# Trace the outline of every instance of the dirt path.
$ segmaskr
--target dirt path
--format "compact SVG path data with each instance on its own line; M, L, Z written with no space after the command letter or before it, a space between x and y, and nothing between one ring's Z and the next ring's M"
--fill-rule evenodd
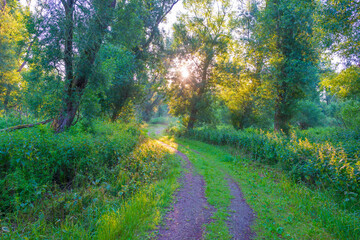
M203 239L204 225L210 222L210 218L215 209L207 203L204 192L205 190L205 183L202 176L194 173L193 165L189 160L186 155L164 143L160 142L162 144L175 150L178 155L181 156L186 164L185 166L188 171L181 179L182 186L175 196L176 201L173 206L173 209L165 217L166 220L164 225L159 228L159 235L157 239L162 240L172 240ZM227 179L230 192L233 198L229 207L229 215L227 222L231 236L232 234L234 240L246 240L251 239L255 236L250 227L255 219L255 215L253 211L246 202L239 186L229 175ZM155 134L160 134L164 129L157 129ZM205 157L202 154L192 149L190 150L203 157ZM180 144L180 146L187 147Z
M214 211L214 208L208 204L205 195L205 183L202 177L194 172L193 166L185 154L175 150L178 155L181 156L185 163L185 168L188 170L180 180L182 186L175 195L175 202L172 210L167 213L165 217L165 224L158 229L158 240L178 240L203 239L204 225L211 221L210 217ZM163 143L162 144L170 148L171 147Z
M234 197L231 201L230 210L230 215L227 222L229 229L230 234L234 237L231 239L240 240L246 240L251 239L256 235L252 231L250 227L255 219L255 215L253 211L250 207L246 202L239 186L229 175L227 179L230 190L231 195ZM195 150L191 149L190 150L203 157L205 157L199 152ZM181 146L187 148L186 146L179 144Z

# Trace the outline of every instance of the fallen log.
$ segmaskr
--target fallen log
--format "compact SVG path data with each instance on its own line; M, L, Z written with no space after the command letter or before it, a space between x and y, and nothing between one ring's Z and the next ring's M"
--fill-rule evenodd
M54 120L53 119L50 119L40 122L32 124L28 124L15 126L9 128L3 129L0 130L0 132L8 132L17 130L27 128L33 127L38 125L42 125L50 122Z

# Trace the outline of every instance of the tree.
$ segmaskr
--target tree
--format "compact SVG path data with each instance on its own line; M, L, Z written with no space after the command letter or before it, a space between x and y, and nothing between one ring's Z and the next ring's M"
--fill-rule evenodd
M324 78L321 83L321 86L329 90L334 94L341 98L348 99L360 100L360 67L352 66L343 70L339 73L334 73Z
M95 60L111 23L116 4L116 0L94 0L90 1L78 0L50 0L39 3L41 7L41 11L36 13L36 35L39 42L39 50L38 52L41 66L45 72L56 71L59 76L63 79L64 83L63 97L61 106L52 124L55 131L60 132L71 126L78 111L82 97L88 84L91 74L93 73Z
M265 64L265 57L264 44L267 40L260 30L259 25L259 19L261 15L260 3L253 0L241 2L239 12L233 20L233 24L236 34L232 41L228 45L228 49L227 54L223 54L214 73L217 80L220 98L224 101L230 111L231 121L234 127L240 129L252 126L268 127L271 123L269 120L273 110L273 106L272 102L273 96L273 89L271 84L266 80L268 70Z
M341 108L338 112L338 116L341 118L341 122L347 127L357 128L360 123L360 113L359 109L360 105L360 67L356 66L351 66L338 73L334 72L330 74L325 75L320 84L321 87L328 91L339 99Z
M118 117L122 109L136 96L139 91L139 85L133 80L136 67L135 56L129 51L124 48L113 46L115 45L107 44L102 46L98 59L99 61L97 74L93 75L92 82L99 85L99 81L104 85L102 94L100 92L101 98L100 103L101 103L103 112L108 112L112 121L115 121ZM101 85L96 87L101 89Z
M112 19L112 15L116 5L116 0L100 1L102 0L94 0L89 3L83 3L81 1L69 0L61 0L62 10L59 5L46 5L51 14L50 8L55 9L57 15L51 15L51 17L56 16L58 21L63 14L64 20L62 29L59 21L55 22L57 30L62 31L64 35L60 37L63 43L63 57L58 60L63 60L65 71L65 87L64 92L63 105L59 115L55 119L52 124L56 132L61 132L72 125L80 104L81 98L88 83L97 54L103 42L106 33ZM90 4L89 8L84 10L82 4L86 6ZM75 43L75 39L80 41ZM56 51L61 51L62 47Z
M230 4L227 0L219 2L207 0L191 0L184 3L185 8L189 12L180 17L178 24L174 25L174 48L178 49L173 60L175 70L171 73L169 91L170 100L169 105L170 111L173 115L183 117L184 121L188 129L192 129L197 121L206 116L211 104L211 92L214 85L211 80L211 75L215 65L217 57L226 51L226 48L230 35L229 23L231 14L230 9ZM215 11L215 4L217 5L219 11ZM190 76L186 76L188 71ZM179 71L182 67L182 73Z
M150 113L157 101L150 103L150 96L154 95L154 91L157 87L163 78L162 76L166 71L164 68L165 53L163 37L159 28L159 24L163 21L165 17L179 0L131 0L133 1L123 2L117 11L113 26L113 30L109 41L113 44L123 47L133 53L134 57L132 73L127 80L127 84L123 85L122 90L119 88L111 90L113 95L118 95L117 91L123 91L123 102L129 102L132 100L137 100L133 103L140 104L149 103L144 110ZM123 106L114 102L113 104L115 107L112 116L113 120L117 119ZM150 114L144 114L148 117Z
M20 98L19 89L22 83L20 72L23 66L18 63L22 61L24 51L23 48L28 35L26 30L25 21L28 11L22 9L18 2L14 1L4 1L0 3L0 98L2 106L5 111L9 111L10 103L14 103Z
M273 78L272 82L276 91L274 125L275 131L281 131L288 132L289 128L289 122L293 116L295 107L298 100L303 98L310 89L314 90L317 71L316 64L317 60L316 43L313 38L314 18L314 14L317 7L315 1L311 0L298 1L292 0L287 1L283 0L268 0L265 7L261 26L263 33L269 37L265 45L268 56L268 62Z
M328 49L334 54L343 58L347 65L356 65L360 67L360 32L359 28L360 18L359 12L360 6L360 2L351 0L327 0L322 2L321 27L323 48L324 47Z

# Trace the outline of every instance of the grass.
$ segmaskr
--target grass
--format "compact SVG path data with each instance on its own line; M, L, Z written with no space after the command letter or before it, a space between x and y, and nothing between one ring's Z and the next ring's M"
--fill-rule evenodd
M231 196L224 178L227 173L238 182L248 203L257 214L256 221L252 228L256 233L258 239L360 239L360 221L359 216L342 208L332 197L332 193L322 190L312 190L301 184L296 184L278 169L253 162L249 157L234 149L226 146L219 147L188 139L176 139L162 138L162 140L169 142L174 146L178 143L186 146L186 148L179 146L179 150L187 154L199 173L203 175L207 184L206 193L209 203L213 205L218 209L214 217L214 222L207 226L207 239L230 239L229 233L225 222ZM197 150L202 156L198 155L188 149Z
M174 123L178 120L177 119L173 117L167 116L165 117L156 117L152 118L149 122L151 124L160 124L167 125L169 123L173 124Z
M161 124L145 124L144 123L143 128L148 135L152 138L154 139L158 139L164 136L165 136L165 131L168 126L169 125Z
M96 239L102 239L106 240L115 239L142 239L154 237L156 232L150 230L155 230L160 223L162 218L165 214L165 211L172 201L172 197L174 192L178 186L176 179L178 175L178 168L175 168L173 172L169 178L147 186L137 193L128 201L123 204L119 209L115 210L112 209L102 216L99 225Z

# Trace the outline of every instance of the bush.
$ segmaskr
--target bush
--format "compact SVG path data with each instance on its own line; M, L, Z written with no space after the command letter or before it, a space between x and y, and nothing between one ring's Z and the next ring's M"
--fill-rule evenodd
M107 174L107 169L113 167L132 151L138 142L140 133L137 129L131 126L124 126L112 124L102 125L98 123L96 135L82 131L76 128L69 132L59 134L55 134L45 126L0 134L0 175L2 179L0 183L1 193L0 207L2 212L8 212L33 202L42 198L45 192L52 189L52 185L55 184L64 189L82 185ZM85 176L86 180L78 177L76 176Z
M340 114L344 120L346 126L352 129L358 129L360 125L360 110L359 112L360 106L360 101L352 100L348 100L350 101L345 102L341 110L341 112Z
M0 209L4 219L2 225L9 229L8 235L2 232L4 238L26 238L35 239L44 236L55 239L61 238L65 234L71 238L91 238L96 230L99 221L104 213L110 209L120 208L121 204L132 196L142 188L166 177L172 166L172 156L167 149L159 145L154 141L148 140L142 136L140 130L135 126L131 125L96 122L91 132L85 132L81 123L61 134L54 134L47 126L43 126L0 134Z
M273 165L277 164L284 170L290 173L293 178L312 184L333 188L343 196L358 196L360 193L360 163L359 158L360 152L356 133L349 133L352 137L350 141L333 144L329 142L318 141L310 142L306 136L311 135L310 132L306 132L300 137L294 132L289 136L272 132L266 132L259 130L253 129L241 131L236 131L230 128L213 129L204 127L188 131L177 132L177 136L185 136L206 142L219 145L228 145L245 150L253 156L254 160ZM337 137L326 136L324 139ZM347 135L344 133L338 133L341 135ZM342 140L347 138L342 136Z

